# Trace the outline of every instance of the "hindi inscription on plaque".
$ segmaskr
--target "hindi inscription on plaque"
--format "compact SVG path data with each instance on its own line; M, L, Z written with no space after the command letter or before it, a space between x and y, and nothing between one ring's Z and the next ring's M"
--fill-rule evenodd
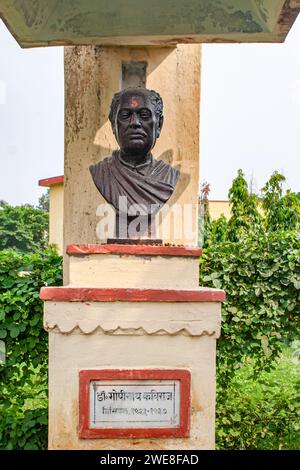
M112 381L108 384L104 381L90 381L90 428L114 428L123 427L130 428L157 427L177 427L179 424L179 406L180 396L179 386L180 382L178 380L172 381L165 380L159 381Z
M97 371L86 370L80 372L80 438L123 437L154 437L166 436L183 437L188 435L189 428L190 400L190 375L189 371L179 369L175 370L148 369L140 370L108 370Z

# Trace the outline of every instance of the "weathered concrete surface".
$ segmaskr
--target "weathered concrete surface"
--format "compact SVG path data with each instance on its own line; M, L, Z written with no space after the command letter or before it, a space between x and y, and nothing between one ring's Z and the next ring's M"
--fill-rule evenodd
M144 252L151 248L157 255L130 255L106 253L91 254L100 247L68 247L68 253L83 253L70 255L70 285L65 288L52 288L52 295L44 303L44 328L49 334L49 449L107 449L167 449L213 449L215 440L215 391L216 339L220 336L221 316L221 303L224 299L224 291L195 287L198 283L198 260L194 250L165 247L166 256L159 255L156 247L143 248ZM182 438L117 438L79 439L79 371L89 369L161 369L187 369L191 374L190 436ZM105 299L94 296L97 290L123 291L128 298L112 292ZM155 295L149 299L139 297L144 290ZM57 290L68 290L70 296L60 297ZM193 294L196 290L200 295L197 301ZM83 289L86 293L84 300L80 293ZM84 248L90 250L89 254L84 254ZM178 255L169 255L177 250ZM41 291L41 298L47 299ZM135 246L136 252L141 246Z
M147 61L147 87L158 91L163 96L165 121L161 136L158 140L153 152L155 157L164 159L173 165L180 167L181 177L169 204L192 204L192 222L188 227L195 230L193 234L182 233L182 216L176 224L176 243L195 245L197 241L197 210L199 179L199 124L200 102L200 72L201 50L199 45L180 45L175 48L115 48L93 47L68 47L65 51L65 80L66 84L65 107L65 126L64 237L64 244L83 244L100 242L96 235L96 228L100 219L96 214L97 206L104 202L93 183L89 171L89 165L95 163L109 154L117 145L108 120L108 116L112 95L120 89L122 61ZM171 233L164 236L164 241L174 242L174 235Z
M74 286L85 287L95 287L112 288L117 287L161 289L190 289L197 288L199 284L199 262L198 258L152 256L116 255L100 254L81 257L82 256L70 256L69 270L70 268L69 283L70 287Z
M214 302L135 302L128 301L124 302L101 302L91 301L87 302L65 301L56 302L52 300L45 303L44 326L47 331L65 334L77 333L88 334L99 332L106 334L121 336L134 335L167 335L180 334L198 337L205 335L216 338L220 336L220 303Z
M283 40L290 29L300 9L300 1L293 0L189 0L188 4L179 0L126 0L110 0L83 0L79 1L69 0L60 1L54 0L1 0L0 15L22 47L58 45L86 45L90 44L105 45L148 45L173 46L180 43L223 42L279 42Z
M136 303L113 303L45 302L45 326L49 333L49 449L124 449L214 449L215 398L215 366L216 338L220 335L220 303L182 303L178 304ZM191 432L189 438L137 439L78 439L78 420L79 370L105 368L129 369L160 368L181 368L191 370ZM78 319L78 326L74 328L72 321ZM94 332L89 334L84 334L85 330ZM112 324L120 326L115 329Z

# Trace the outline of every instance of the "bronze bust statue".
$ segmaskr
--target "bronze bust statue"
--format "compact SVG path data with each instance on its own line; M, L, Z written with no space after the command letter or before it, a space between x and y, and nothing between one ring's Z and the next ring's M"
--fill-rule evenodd
M157 92L143 88L128 88L114 95L111 105L109 117L113 132L120 147L120 150L113 151L112 155L94 165L90 165L90 171L95 185L106 201L112 205L117 211L117 216L124 211L124 204L120 206L120 196L126 197L127 204L125 210L129 216L129 220L133 218L131 207L139 207L139 215L149 218L155 214L169 199L174 191L179 175L179 171L163 161L154 159L151 152L161 131L163 123L163 100Z

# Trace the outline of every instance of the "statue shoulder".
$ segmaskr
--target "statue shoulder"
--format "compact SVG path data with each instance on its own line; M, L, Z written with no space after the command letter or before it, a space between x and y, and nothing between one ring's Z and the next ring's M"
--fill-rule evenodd
M162 160L156 160L155 158L155 173L162 175L163 175L165 180L175 186L180 176L180 172L177 168L173 167L169 164Z
M113 154L106 157L102 160L96 163L89 166L90 173L94 176L95 175L102 171L103 171L104 168L106 168L111 165L112 162L114 157L114 154Z

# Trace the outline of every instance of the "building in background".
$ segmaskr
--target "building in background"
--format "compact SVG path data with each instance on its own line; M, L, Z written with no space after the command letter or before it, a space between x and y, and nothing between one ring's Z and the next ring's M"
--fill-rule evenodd
M64 184L64 177L62 176L55 177L43 179L39 181L39 186L45 187L49 187L49 243L57 246L59 254L63 254L63 226Z
M212 220L214 220L218 219L221 215L225 216L227 220L231 217L231 211L230 207L229 200L209 200L209 213Z

